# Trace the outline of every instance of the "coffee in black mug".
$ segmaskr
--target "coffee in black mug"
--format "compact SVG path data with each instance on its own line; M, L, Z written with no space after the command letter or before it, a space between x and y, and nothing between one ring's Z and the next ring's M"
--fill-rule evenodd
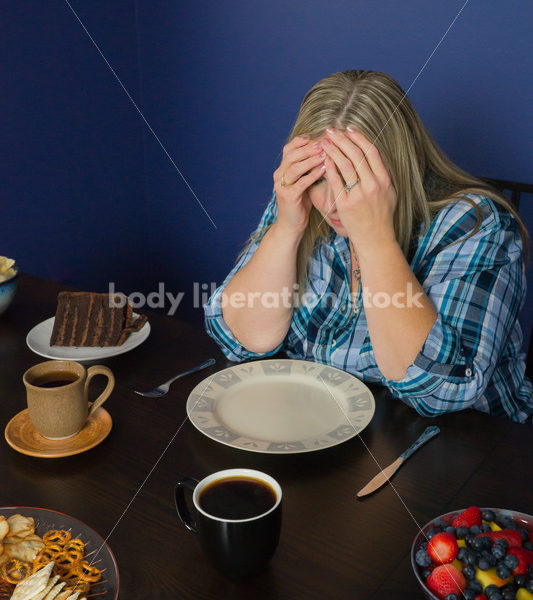
M175 498L178 515L186 527L198 535L200 543L206 554L213 564L229 577L242 578L256 575L264 569L275 552L279 539L281 524L281 509L282 491L277 481L267 474L251 469L238 468L220 471L206 477L199 482L190 478L183 479L175 487ZM192 492L193 511L189 511L185 498L186 489Z

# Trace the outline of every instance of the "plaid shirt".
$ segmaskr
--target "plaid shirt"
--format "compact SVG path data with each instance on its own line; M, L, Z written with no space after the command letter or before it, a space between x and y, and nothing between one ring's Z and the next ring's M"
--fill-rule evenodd
M525 375L524 355L521 351L522 333L518 318L525 297L526 285L522 243L516 221L505 209L488 198L470 195L481 211L482 221L475 235L465 239L477 222L475 209L467 201L458 200L441 209L426 230L414 237L408 259L414 273L438 312L438 316L420 352L400 380L388 380L383 377L376 363L368 331L360 286L355 300L350 295L350 252L348 240L332 231L329 240L316 247L309 264L310 288L299 306L295 306L289 331L280 345L266 353L251 352L241 345L222 319L221 293L234 274L250 260L260 242L253 244L240 259L204 306L206 330L230 360L239 362L247 359L270 356L282 350L291 358L320 362L346 371L365 381L381 384L423 416L433 416L470 407L499 416L507 416L518 422L525 422L533 413L532 385ZM275 192L262 217L258 229L274 222L278 216Z

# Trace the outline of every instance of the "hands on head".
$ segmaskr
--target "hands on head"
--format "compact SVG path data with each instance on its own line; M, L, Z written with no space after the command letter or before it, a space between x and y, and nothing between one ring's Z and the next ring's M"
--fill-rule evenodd
M376 147L361 133L350 128L345 131L328 128L321 138L313 140L303 136L296 137L284 147L282 163L273 175L278 203L278 219L292 230L302 232L307 226L312 204L321 213L325 221L341 235L349 237L356 247L395 239L393 216L397 201L396 195L390 176Z

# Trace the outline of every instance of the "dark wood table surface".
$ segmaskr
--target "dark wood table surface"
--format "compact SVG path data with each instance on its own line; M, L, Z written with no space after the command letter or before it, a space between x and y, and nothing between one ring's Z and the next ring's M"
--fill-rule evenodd
M186 418L185 403L190 390L207 376L231 364L201 327L147 311L153 331L147 341L135 350L107 361L117 377L117 386L106 406L114 421L109 438L89 452L67 458L41 459L18 454L3 439L0 445L0 506L36 506L64 512L84 521L107 539L120 567L120 599L234 599L347 600L373 598L423 598L410 566L410 546L419 526L449 510L473 505L511 508L531 514L533 510L533 428L471 411L445 415L436 420L424 419L386 391L373 386L377 407L373 420L360 436L335 447L317 452L281 456L250 453L221 445L200 434ZM244 583L227 580L205 561L194 535L179 522L173 504L173 486L182 476L202 477L214 471L239 466L267 471L281 483L284 495L282 532L278 550L265 573ZM34 325L55 313L57 292L65 286L22 274L14 303L0 319L0 409L3 426L26 405L22 374L29 367L44 360L27 349L24 338ZM361 501L354 494L377 473L376 461L384 467L400 455L429 424L438 423L442 433L420 450L402 467L390 485ZM215 366L177 381L166 398L145 399L133 393L133 389L147 389L211 357L218 359Z

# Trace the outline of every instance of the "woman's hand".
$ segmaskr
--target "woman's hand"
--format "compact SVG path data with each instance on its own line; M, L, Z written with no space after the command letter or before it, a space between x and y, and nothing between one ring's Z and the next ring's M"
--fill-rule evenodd
M358 249L362 252L369 248L396 240L393 221L393 217L397 202L397 197L388 172L384 165L378 150L362 133L348 129L345 133L338 130L328 129L321 143L327 154L325 174L335 198L338 215L354 246L357 254ZM357 181L359 182L346 193L345 184L350 185Z
M282 162L273 175L278 208L277 224L296 234L302 234L307 226L312 205L307 194L307 188L322 176L325 169L324 160L326 156L320 145L300 135L284 146Z

